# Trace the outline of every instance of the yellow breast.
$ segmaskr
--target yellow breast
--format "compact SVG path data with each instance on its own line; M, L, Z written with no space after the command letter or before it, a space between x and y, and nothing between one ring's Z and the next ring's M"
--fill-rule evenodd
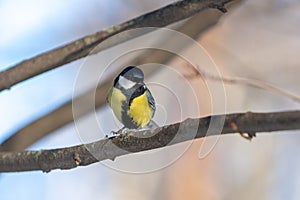
M148 102L148 97L147 99L146 91L145 93L133 99L130 106L129 111L128 110L129 115L138 126L145 127L150 121L153 115L153 110L150 106Z

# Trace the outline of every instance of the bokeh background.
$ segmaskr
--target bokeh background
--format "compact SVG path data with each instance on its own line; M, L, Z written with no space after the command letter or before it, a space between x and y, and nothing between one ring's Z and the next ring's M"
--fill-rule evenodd
M239 135L221 136L209 155L200 160L198 155L202 140L195 141L182 156L169 166L153 172L139 174L120 172L100 163L68 170L55 170L49 173L36 172L6 173L0 174L0 199L134 199L274 199L300 199L299 149L297 145L300 141L299 130L272 134L265 133L261 134L251 142L244 140ZM244 77L264 81L280 88L299 95L300 73L299 63L300 41L300 2L296 0L241 1L222 17L218 24L201 34L197 40L206 50L214 61L222 75L233 77ZM105 0L47 1L30 0L26 1L2 0L0 4L0 70L4 70L17 63L58 46L148 12L175 1L167 0L145 1L147 0L109 1ZM0 93L0 143L27 124L52 111L72 98L74 82L83 60L79 60L26 81ZM183 74L190 73L182 59L176 57L165 65L180 72L180 76L170 76L169 67L161 66L158 72L146 78L148 82L156 82L171 85L181 98L185 106L181 107L185 115L180 115L174 111L177 106L172 96L153 88L153 95L161 104L157 118L161 122L172 123L187 117L197 117L220 112L217 108L213 111L209 92L204 79L186 79ZM225 85L226 99L226 113L252 111L262 112L299 109L299 104L286 97L269 91L238 84ZM64 147L82 143L73 122L55 131L28 148L34 150ZM97 110L100 119L105 118L112 122L106 124L105 131L116 128L112 114L106 105ZM139 166L136 157L126 156L122 160L129 165ZM180 147L176 146L162 152L161 159L165 159ZM186 85L182 83L188 81L197 96L187 94ZM183 50L192 57L198 57L192 49L187 47ZM200 108L199 113L192 107L187 107L196 100ZM200 65L203 70L209 70ZM215 83L219 88L221 83Z

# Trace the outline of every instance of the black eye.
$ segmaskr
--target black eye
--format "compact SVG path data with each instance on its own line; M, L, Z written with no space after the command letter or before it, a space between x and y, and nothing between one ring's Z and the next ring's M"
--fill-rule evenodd
M147 86L143 85L141 86L136 90L140 93L143 93L146 89L146 87Z

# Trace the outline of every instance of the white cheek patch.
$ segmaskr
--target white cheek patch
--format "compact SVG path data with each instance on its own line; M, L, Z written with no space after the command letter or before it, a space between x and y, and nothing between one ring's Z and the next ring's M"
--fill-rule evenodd
M129 80L126 78L122 76L120 76L119 79L119 81L118 81L121 86L126 89L132 88L136 83L130 80Z

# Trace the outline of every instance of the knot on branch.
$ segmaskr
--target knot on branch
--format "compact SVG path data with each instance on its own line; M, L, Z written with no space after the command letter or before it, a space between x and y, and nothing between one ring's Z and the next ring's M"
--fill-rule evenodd
M76 166L79 166L80 165L82 161L79 154L76 152L75 152L73 156Z
M39 166L39 167L43 172L47 172L47 173L51 171L51 167L48 165L49 161L50 160L54 158L51 158L51 156L50 151L45 151L41 150L36 153L35 158Z

